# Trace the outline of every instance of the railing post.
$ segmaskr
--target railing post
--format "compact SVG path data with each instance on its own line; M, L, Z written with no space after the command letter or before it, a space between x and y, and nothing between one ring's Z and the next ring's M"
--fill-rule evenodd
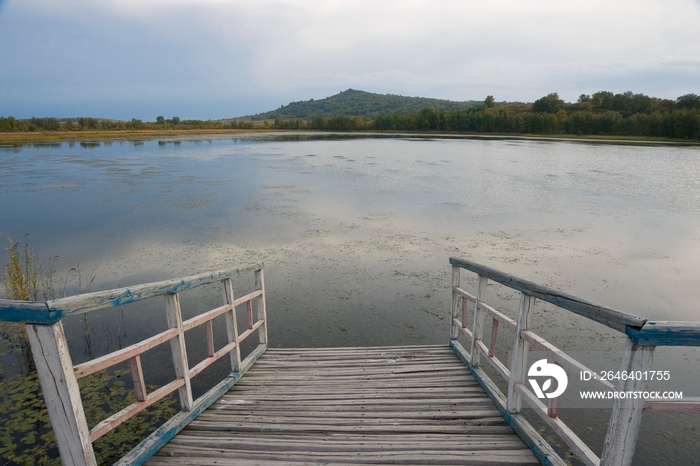
M239 374L241 370L241 355L238 337L237 319L236 314L235 307L233 307L234 299L234 294L231 279L222 279L224 303L232 305L232 310L225 313L225 319L227 331L228 343L235 342L235 349L229 353L231 361L232 371Z
M461 268L457 266L452 266L452 309L450 323L450 340L456 340L459 335L459 328L455 324L454 320L458 318L460 310L460 300L463 299L454 289L454 287L460 287L460 274Z
M479 309L480 302L485 298L486 291L488 283L488 278L478 274L478 280L477 291L475 296L474 313L474 324L472 328L473 336L470 350L471 356L471 367L478 367L480 363L480 353L479 349L476 345L477 341L481 341L483 336L484 318L484 312Z
M263 273L263 269L255 270L255 290L262 290L262 295L255 299L255 304L257 311L257 320L263 320L264 322L259 329L259 343L266 345L268 344L268 338L267 325L264 280Z
M90 466L97 465L85 416L77 380L74 373L72 361L61 321L48 325L37 325L29 324L25 326L52 427L56 437L62 464L66 466Z
M181 407L182 411L190 411L193 405L193 401L185 341L185 337L182 322L180 303L179 297L177 293L165 293L167 321L169 328L178 328L178 336L170 340L173 361L176 377L184 379L185 384L178 389Z
M644 407L646 400L641 397L637 398L632 397L628 398L615 398L601 457L601 466L627 466L631 465L635 449L637 437ZM621 373L629 373L633 371L648 371L651 367L655 346L638 346L628 337L621 367ZM645 391L649 382L643 378L639 380L629 379L620 381L617 392Z
M521 338L521 331L530 329L531 323L531 312L534 301L534 297L521 293L517 320L516 325L515 339L510 370L510 377L508 383L507 403L506 408L509 413L516 413L521 411L522 407L522 398L515 388L516 384L524 384L528 355L529 343Z

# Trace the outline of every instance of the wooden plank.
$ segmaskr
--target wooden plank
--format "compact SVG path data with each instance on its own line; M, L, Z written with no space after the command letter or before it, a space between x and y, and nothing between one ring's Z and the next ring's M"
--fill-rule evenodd
M146 401L147 397L147 392L141 363L140 356L136 355L130 359L130 368L135 391L137 401L141 402Z
M187 331L198 326L210 321L215 318L224 313L231 311L232 307L230 304L225 304L214 309L198 315L194 317L183 322L183 330Z
M230 312L225 313L225 319L228 342L234 344L234 351L230 352L231 367L233 372L241 372L241 358L240 347L238 337L237 318L235 309L235 305L232 305ZM235 303L233 288L231 279L223 279L222 283L223 299L225 304L231 304Z
M608 426L600 462L601 466L630 466L636 445L636 441L645 403L644 399L624 398L626 399L616 398L613 403L612 412ZM650 370L653 357L654 346L640 346L634 343L632 339L627 338L625 353L621 366L621 371L628 373L633 372ZM629 379L620 381L618 388L619 392L638 391L645 391L649 381L641 379L639 380Z
M521 409L521 396L515 389L515 384L522 384L525 380L527 361L528 363L528 341L521 338L522 332L528 330L531 324L532 308L534 302L534 298L524 293L521 293L515 338L513 354L511 362L510 375L508 382L507 409L509 413L518 413Z
M490 349L485 346L482 342L478 342L477 348L483 355L487 357L487 360L491 365L501 376L507 382L510 378L510 371L505 366L497 357L493 356L488 356Z
M124 361L128 360L177 336L179 333L177 329L169 329L144 340L119 350L75 366L74 369L75 376L79 379L100 371Z
M564 461L523 416L521 413L509 413L507 407L507 397L501 392L499 388L481 368L471 368L469 365L466 350L457 342L451 342L451 346L455 353L468 368L474 377L497 407L506 421L531 449L535 455L544 466L567 466Z
M244 340L257 329L264 325L264 321L259 319L256 323L249 327L250 328L238 336L238 341L241 342Z
M461 269L453 265L452 270L452 285L453 289L452 296L452 301L450 327L450 340L456 340L459 335L459 328L464 328L465 326L461 325L457 327L455 320L459 318L459 309L460 311L462 297L458 294L456 290L459 289L460 283L460 277Z
M259 344L264 345L268 345L268 332L267 328L266 305L264 279L263 270L261 268L255 271L255 289L262 294L254 300L258 322L262 320L263 324L259 329Z
M55 312L62 312L66 315L80 314L104 308L115 307L153 297L168 294L173 294L207 284L238 276L245 272L259 270L263 267L263 263L254 263L238 267L181 278L139 285L106 291L90 293L52 300L45 302L49 310Z
M50 324L59 321L63 316L63 312L50 310L46 303L42 302L34 302L11 300L0 299L0 321L11 322L39 324Z
M60 321L49 325L39 325L27 324L25 327L50 419L56 438L62 463L66 466L90 466L97 465L82 404L78 383L73 371L73 367L62 324Z
M302 352L300 358L286 350L277 355L272 350L229 392L196 419L149 462L179 458L207 458L208 464L219 464L229 458L241 461L254 458L262 464L274 464L277 460L290 464L296 461L366 464L376 462L402 464L477 464L483 461L499 464L537 464L536 458L515 435L494 405L448 347L429 348L424 352L414 347L410 352L413 359L396 358L402 351L383 348L376 351L339 350L340 356L333 356L333 350ZM347 359L358 356L355 367L347 365Z
M213 352L211 356L209 356L199 363L194 367L189 370L189 377L192 378L208 367L223 356L227 354L236 348L236 344L237 343L233 342L226 345L218 351Z
M579 373L582 371L587 371L593 373L593 371L580 362L545 340L530 330L521 331L521 337L530 344L534 345L537 349L546 353L547 357L564 368L572 373ZM598 378L592 378L589 382L596 386L594 388L605 391L614 391L618 388L611 383L605 380Z
M233 373L196 400L190 411L182 411L167 421L157 429L148 437L117 462L114 466L139 466L143 464L150 458L164 445L201 413L231 388L266 351L267 347L261 345L247 357L241 367L241 373Z
M478 367L480 363L480 353L476 348L476 344L482 340L483 336L484 316L484 311L479 307L480 302L484 300L486 294L488 282L488 277L480 275L478 276L477 291L475 296L474 311L474 321L472 329L473 338L472 338L470 350L472 367Z
M562 420L557 417L550 417L548 408L520 382L515 387L521 397L523 397L534 410L557 435L559 435L565 442L587 466L597 466L601 463L598 457Z
M669 321L647 321L640 330L633 328L627 328L627 335L632 339L635 344L642 346L700 346L700 322Z
M488 313L492 318L508 327L511 331L515 331L517 326L516 321L507 316L503 313L499 311L485 303L481 302L479 305L480 309L482 309Z
M90 432L90 438L93 442L111 430L115 428L138 413L184 385L184 379L176 379L148 395L144 401L138 401L132 404L97 424Z
M166 314L168 327L178 330L178 335L170 340L173 363L177 379L183 379L185 383L178 389L181 408L184 412L191 410L193 402L192 393L189 375L189 367L185 343L184 330L182 324L180 305L178 294L165 294L166 308Z
M627 327L642 328L646 319L603 306L543 285L538 284L465 259L451 257L449 260L451 265L466 269L521 292L571 311L619 331L625 333Z
M700 413L700 397L689 397L681 399L662 401L646 401L644 408L644 411L659 412L672 412L695 413Z

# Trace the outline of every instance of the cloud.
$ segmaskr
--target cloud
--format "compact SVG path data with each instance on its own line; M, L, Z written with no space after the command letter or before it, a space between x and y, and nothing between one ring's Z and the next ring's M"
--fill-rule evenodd
M501 99L530 101L555 90L568 100L592 89L630 90L675 98L674 92L698 92L696 59L700 56L700 38L698 1L674 0L667 2L617 0L581 2L567 0L495 1L323 1L261 0L257 2L212 0L106 0L98 3L85 0L16 0L5 3L0 13L0 41L6 65L0 71L0 98L16 113L33 101L40 109L42 101L59 105L104 102L106 112L114 102L149 102L155 113L166 104L202 118L217 118L264 111L295 100L317 98L351 87L374 91L462 100L479 99L490 93ZM228 102L219 106L215 115L210 102Z

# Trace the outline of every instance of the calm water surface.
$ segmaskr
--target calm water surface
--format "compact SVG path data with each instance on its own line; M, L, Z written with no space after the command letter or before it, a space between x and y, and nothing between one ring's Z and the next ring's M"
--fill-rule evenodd
M450 256L461 256L636 315L659 320L700 320L700 148L694 147L640 146L510 140L368 139L285 141L242 139L134 141L64 144L0 148L0 234L18 239L28 233L31 244L44 256L59 255L59 268L67 269L79 263L84 280L93 275L92 291L181 276L256 261L265 261L270 342L272 346L342 346L447 343L450 300ZM75 363L135 342L165 326L161 303L149 300L138 307L89 314L87 339L81 322L66 322ZM556 345L573 352L588 352L591 364L609 364L614 370L625 339L599 325L538 304L534 329ZM663 464L671 458L682 464L696 464L700 451L698 436L700 416L654 415L645 415L635 464ZM686 396L700 396L700 358L696 350L660 349L655 356L654 369L669 369ZM573 409L563 414L598 451L608 415ZM512 316L518 307L515 295L495 286L490 301ZM183 296L184 314L199 312L211 304L206 298ZM503 358L507 359L511 336L502 336ZM155 373L159 358L168 357L166 349L153 355Z

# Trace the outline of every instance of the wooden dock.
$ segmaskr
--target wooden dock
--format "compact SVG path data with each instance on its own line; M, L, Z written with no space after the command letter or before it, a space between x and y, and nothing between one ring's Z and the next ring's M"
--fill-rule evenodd
M24 323L63 466L97 466L93 442L169 394L177 392L181 409L114 464L118 466L160 465L375 464L535 464L562 466L568 464L521 412L527 406L588 466L631 466L643 411L700 413L700 397L665 400L623 396L615 397L600 457L559 415L559 396L547 390L567 381L568 376L593 370L533 332L533 310L536 299L618 331L626 341L620 372L639 374L650 371L656 346L700 346L700 322L649 321L464 259L452 258L452 300L448 345L306 349L269 349L263 263L256 263L192 276L41 302L0 300L0 321ZM167 329L146 339L74 366L62 322L62 318L154 298L163 297ZM78 380L123 363L129 364L136 400L90 428L87 422ZM155 389L146 385L141 360L154 347L169 344L176 378ZM220 283L222 305L183 320L179 294L204 285ZM230 361L231 372L195 400L191 380L222 357ZM516 317L512 317L484 302L490 286L503 286L521 293ZM590 381L591 390L624 393L646 391L649 382L640 376L621 380L617 385L595 376ZM205 331L205 341L189 341L206 347L206 358L192 362L185 333L199 327ZM544 364L564 369L558 373L530 374L529 347L547 354ZM233 280L251 271L254 275L253 291L234 298ZM477 274L474 295L463 288L462 270ZM241 342L257 337L257 345L246 355L241 354ZM225 328L226 340L217 347L214 328ZM511 332L510 344L498 346L499 332ZM495 384L482 366L491 367L504 385Z
M194 420L145 464L153 466L175 465L345 464L412 464L416 465L459 464L540 464L530 449L508 425L496 407L451 348L446 345L358 348L288 349L269 349L235 386Z

